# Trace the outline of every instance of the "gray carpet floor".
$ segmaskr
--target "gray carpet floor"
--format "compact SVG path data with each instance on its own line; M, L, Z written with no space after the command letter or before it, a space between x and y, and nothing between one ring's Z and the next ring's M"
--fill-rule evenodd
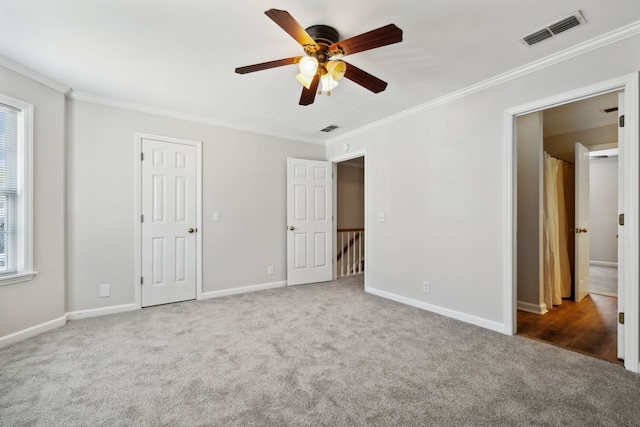
M109 316L72 321L65 326L0 350L0 426L197 426L340 426L345 425L398 426L640 426L640 377L614 364L518 336L507 336L364 293L361 276L327 283L277 289L207 300L178 303Z
M608 296L613 296L617 297L618 275L618 267L595 265L590 264L589 268L590 284L588 292Z

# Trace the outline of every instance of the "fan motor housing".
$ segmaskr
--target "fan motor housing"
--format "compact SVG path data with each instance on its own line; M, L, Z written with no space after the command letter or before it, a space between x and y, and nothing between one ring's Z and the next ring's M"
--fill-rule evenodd
M321 50L328 50L328 47L335 43L339 41L339 34L337 30L332 27L324 25L316 25L309 27L305 30L310 37L319 45Z

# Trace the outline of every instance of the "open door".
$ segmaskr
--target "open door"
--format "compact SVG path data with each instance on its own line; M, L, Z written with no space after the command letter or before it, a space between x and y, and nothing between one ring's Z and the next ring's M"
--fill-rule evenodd
M590 279L589 278L589 236L588 232L589 222L589 150L577 141L575 144L575 248L574 279L575 284L574 291L574 300L577 302L581 301L589 292Z
M625 148L623 127L619 126L621 122L620 117L624 116L625 94L622 92L618 94L618 112L619 118L618 135L618 214L624 212L624 179L625 175L623 158L625 154L623 149ZM617 259L618 283L617 289L618 301L618 313L624 313L624 287L625 279L624 274L625 270L624 265L625 259L623 251L624 235L622 227L624 223L623 218L619 216L618 227L618 243L617 241L618 255ZM617 357L624 361L625 345L624 324L618 321L617 334Z
M328 281L333 280L333 192L332 171L333 167L332 162L287 158L287 277L288 285L294 285Z

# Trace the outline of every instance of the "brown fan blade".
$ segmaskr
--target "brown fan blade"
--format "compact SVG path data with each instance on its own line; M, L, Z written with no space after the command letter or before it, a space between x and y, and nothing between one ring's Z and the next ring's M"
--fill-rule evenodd
M287 11L274 9L270 9L264 13L270 18L301 45L306 49L312 51L316 51L317 47L316 43L306 31Z
M313 79L311 83L309 90L305 86L302 92L299 104L304 106L312 104L314 102L318 87L320 79L320 75L316 74Z
M246 66L236 68L235 72L239 74L245 74L249 73L268 69L282 66L296 64L300 62L301 56L294 57L288 58L262 63Z
M402 41L403 31L392 23L388 25L345 40L337 42L328 48L332 55L350 55L359 52L384 46Z
M346 71L344 77L369 90L375 93L378 93L385 90L387 86L387 83L376 77L352 65L347 63Z

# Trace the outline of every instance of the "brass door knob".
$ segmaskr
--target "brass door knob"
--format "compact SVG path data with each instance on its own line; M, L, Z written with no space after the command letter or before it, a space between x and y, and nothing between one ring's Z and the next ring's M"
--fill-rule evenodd
M290 230L292 231L296 229L295 228L294 226L290 226L289 229Z
M190 233L194 233L195 231L195 229L193 228L189 228L188 231Z

